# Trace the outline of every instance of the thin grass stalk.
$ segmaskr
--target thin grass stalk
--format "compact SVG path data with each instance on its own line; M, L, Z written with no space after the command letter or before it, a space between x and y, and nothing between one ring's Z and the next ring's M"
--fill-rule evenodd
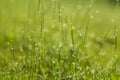
M106 40L108 36L109 32L111 28L112 27L108 27L107 31L106 31L104 36L103 39L104 40ZM102 45L100 45L96 53L98 54L96 55L98 55L103 47L103 43Z
M117 46L117 29L115 25L114 30L114 53L116 56Z
M90 14L93 4L93 0L91 0L91 3L88 8L86 13L87 19L86 21L85 32L83 40L83 44L84 46L86 42L86 38L88 31L88 29L90 21Z
M119 2L119 0L116 0L116 22L114 28L114 47L115 53L116 55L117 47L117 38L118 40L117 35L117 28L118 18L117 20L118 16L117 14L118 14Z
M64 41L64 37L63 30L63 26L62 23L63 25L62 17L62 13L61 4L60 0L57 0L58 10L58 21L60 26L62 39L62 44Z
M62 15L61 12L61 4L59 0L57 0L58 10L58 21L60 25L62 21L61 16Z
M86 15L87 18L85 27L85 31L82 44L82 49L84 53L86 50L86 40L88 32L88 30L90 22L90 14L93 6L94 0L89 1L91 2L87 10Z
M76 73L76 66L75 55L76 57L75 53L75 49L74 36L74 27L71 21L71 36L72 46L71 44L72 49L71 52L72 50L71 55L71 64L69 65L73 65L71 67L73 74L73 79L76 79L75 75Z
M40 6L41 0L38 0L38 12L40 10Z
M43 30L44 26L45 16L43 3L41 0L41 6L40 10L41 8L40 14L41 12L41 36L42 48L41 46L42 56L40 57L44 57L44 39Z
M118 14L117 16L118 12L119 0L116 0L116 22L114 28L114 56L118 55L117 54L117 38L118 40L117 35L117 27L118 19L117 21ZM115 72L117 72L117 61L115 64Z
M15 41L13 39L13 45L12 49L13 53L13 58L15 58Z
M72 50L72 55L71 56L75 55L74 54L74 31L73 33L74 27L72 23L71 24L71 34L72 46L71 44Z
M59 80L61 79L61 65L62 67L60 60L61 62L61 50L63 42L63 31L62 20L62 16L61 5L60 0L57 0L57 5L58 11L57 9L58 13L58 23L60 27L61 34L62 38L62 42L61 40L62 44L60 44L59 48L60 46L60 49L58 53L58 59L59 71Z
M44 21L44 7L42 3L41 8L41 37L43 37L43 33Z
M115 15L116 13L115 19L114 28L113 41L113 57L115 60L115 61L112 66L114 70L114 71L116 75L117 69L117 63L119 59L117 57L117 40L118 42L117 33L117 27L118 19L117 21L118 14L117 16L118 12L118 4L119 0L116 0L116 6L115 7L116 11ZM116 76L117 78L117 75Z
M44 46L44 36L43 31L45 18L45 12L43 2L42 0L38 0L38 11L40 15L40 41L41 45L39 51L40 49L39 56L39 64L38 68L40 71L41 67L41 66L45 67L43 63L42 65L43 62L42 61L44 58L45 54L43 53L45 53ZM46 72L42 71L43 74L45 74L45 73ZM43 75L43 76L44 76L45 75Z
M88 31L89 24L90 12L90 8L88 8L88 10L86 14L87 18L85 29L85 31L82 43L82 51L84 52L85 51L86 39Z
M41 0L38 0L38 11L40 14L41 15L40 18L41 19L40 22L41 23L40 28L41 40L43 36L43 32L44 22L44 18L45 16L43 3Z

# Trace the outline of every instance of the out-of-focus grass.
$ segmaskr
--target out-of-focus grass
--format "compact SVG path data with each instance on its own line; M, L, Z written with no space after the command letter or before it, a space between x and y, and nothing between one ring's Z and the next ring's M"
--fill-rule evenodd
M94 80L101 79L110 79L115 80L119 79L119 40L119 11L119 6L113 5L112 6L107 3L98 2L98 1L76 0L77 1L69 0L59 0L61 1L53 0L54 1L48 0L41 0L39 5L39 1L27 0L1 0L0 3L0 71L1 69L0 75L0 79L6 80L23 80L50 79L50 80L65 79L65 80L70 79L74 80L75 79L81 80L82 79ZM117 46L117 50L116 50L114 46ZM115 32L115 25L117 30ZM42 28L42 32L41 31ZM42 33L42 37L41 34Z

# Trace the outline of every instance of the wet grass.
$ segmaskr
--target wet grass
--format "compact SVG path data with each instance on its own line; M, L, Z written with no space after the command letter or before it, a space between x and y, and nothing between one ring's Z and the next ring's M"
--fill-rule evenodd
M17 0L19 1L11 0L0 0L0 7L0 79L3 80L119 80L120 73L119 46L119 25L120 27L119 20L119 3L111 6L106 3L102 4L97 2L93 0L89 1L83 1L75 0L77 1L67 0L39 0L35 1L31 0Z

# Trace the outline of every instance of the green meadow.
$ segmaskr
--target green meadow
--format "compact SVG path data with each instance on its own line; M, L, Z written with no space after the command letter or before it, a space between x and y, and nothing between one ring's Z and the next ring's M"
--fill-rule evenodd
M0 0L0 80L120 80L120 56L119 51L120 45L120 35L120 12L119 8L120 4L119 0L61 0Z

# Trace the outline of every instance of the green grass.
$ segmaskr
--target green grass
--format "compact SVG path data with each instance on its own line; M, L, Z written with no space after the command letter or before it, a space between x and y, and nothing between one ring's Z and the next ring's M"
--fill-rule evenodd
M0 80L120 80L120 71L119 66L120 68L119 43L120 27L119 3L111 5L106 2L99 2L96 0L38 0L0 0Z

